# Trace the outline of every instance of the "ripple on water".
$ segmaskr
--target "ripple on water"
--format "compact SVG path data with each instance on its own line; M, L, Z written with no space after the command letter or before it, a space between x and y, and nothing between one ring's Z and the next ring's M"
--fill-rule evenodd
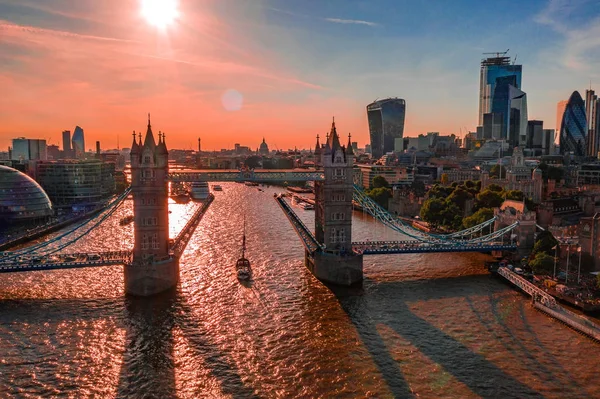
M124 298L122 267L0 275L0 392L19 397L141 397L145 396L194 398L203 397L447 397L600 397L596 372L600 367L597 345L532 309L524 297L484 272L482 255L452 254L398 255L365 257L365 281L361 288L344 289L322 285L303 267L303 249L291 226L273 199L276 188L266 188L264 192L238 184L223 184L224 192L219 192L197 229L181 259L181 282L178 290L148 299ZM131 212L131 201L127 201L109 221L73 247L77 251L131 248L133 226L119 226L118 220ZM240 252L243 217L247 219L248 251L256 279L252 290L238 285L233 266ZM353 233L356 240L395 240L403 237L373 222L368 216L355 211ZM194 205L171 204L171 236L181 229ZM294 208L308 226L314 226L314 212Z

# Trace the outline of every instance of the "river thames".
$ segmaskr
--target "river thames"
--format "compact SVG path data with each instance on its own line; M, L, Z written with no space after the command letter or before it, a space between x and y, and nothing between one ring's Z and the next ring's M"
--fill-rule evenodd
M0 275L0 397L31 398L147 398L393 398L578 398L599 397L600 346L532 308L526 297L487 273L483 268L484 254L429 254L365 256L365 279L362 288L346 289L327 287L313 277L303 265L304 250L298 237L272 196L282 188L256 188L233 183L223 184L181 258L181 282L178 290L152 298L124 297L122 266ZM132 246L132 225L120 226L119 219L131 213L132 201L127 201L110 219L68 251L128 249ZM400 235L356 211L353 220L353 240L402 239ZM235 277L234 262L240 256L243 217L247 220L248 256L254 268L254 288L242 288ZM170 204L171 235L177 234L195 204ZM294 208L310 228L314 225L314 212Z

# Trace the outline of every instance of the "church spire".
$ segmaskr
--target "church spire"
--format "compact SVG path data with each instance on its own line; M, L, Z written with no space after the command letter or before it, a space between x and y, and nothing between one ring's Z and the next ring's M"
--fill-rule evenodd
M319 141L319 136L317 133L316 140L315 150L314 154L316 155L320 155L321 153L321 145Z
M156 143L151 129L150 114L149 112L148 114L148 123L146 135L144 141L144 147L148 147L152 148L156 147Z
M134 154L138 154L140 148L136 140L136 134L134 130L133 132L133 142L131 148L130 153Z

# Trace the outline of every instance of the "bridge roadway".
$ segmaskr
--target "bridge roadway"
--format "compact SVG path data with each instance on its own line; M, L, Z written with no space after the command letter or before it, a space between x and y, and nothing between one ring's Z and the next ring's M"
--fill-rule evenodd
M301 239L306 250L311 254L312 254L323 249L321 245L318 242L313 234L301 220L293 210L283 195L276 195L275 198L277 202L280 206Z
M0 261L0 273L8 273L47 270L66 269L107 266L123 264L132 261L132 251L105 251L107 252L84 253L75 253L45 256L43 257L33 257L23 256L14 261L6 262Z
M260 183L277 182L295 182L318 181L324 180L324 172L311 169L292 169L285 170L257 169L249 170L239 169L217 170L213 169L205 170L199 170L186 169L170 172L167 178L173 182L197 182L201 181L214 182L256 182Z
M517 244L507 244L500 242L478 243L464 243L459 242L454 244L446 242L442 244L421 242L414 240L409 241L376 241L354 242L352 246L353 251L358 254L370 255L385 254L416 253L430 253L453 252L488 252L496 250L517 250Z

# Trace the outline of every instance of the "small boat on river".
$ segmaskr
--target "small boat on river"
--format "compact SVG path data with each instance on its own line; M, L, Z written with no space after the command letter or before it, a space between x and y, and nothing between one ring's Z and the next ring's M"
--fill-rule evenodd
M246 245L245 226L245 219L244 221L243 239L242 248L242 256L237 260L236 265L236 269L237 277L240 282L250 282L252 279L252 271L251 267L250 262L245 256Z

